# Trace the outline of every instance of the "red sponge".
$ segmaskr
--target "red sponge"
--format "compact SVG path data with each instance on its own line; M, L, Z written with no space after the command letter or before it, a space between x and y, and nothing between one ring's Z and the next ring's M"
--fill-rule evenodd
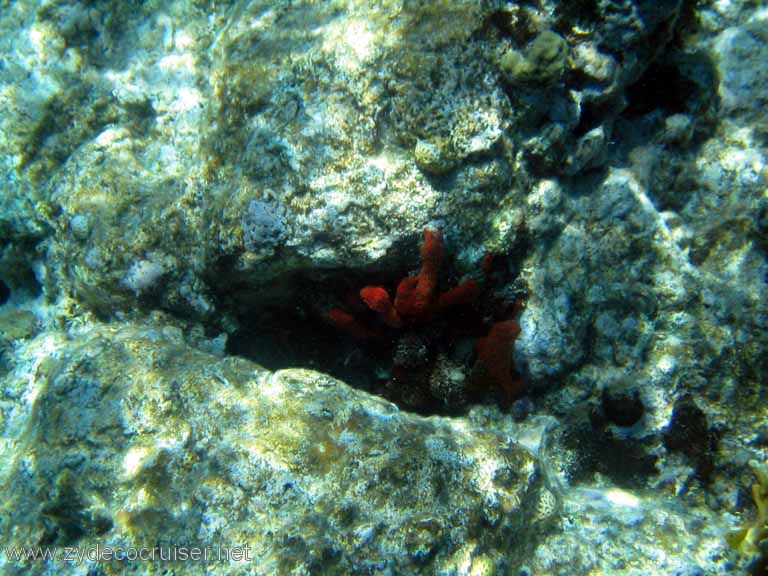
M379 312L384 322L388 325L396 328L401 327L402 323L396 310L393 306L388 293L384 288L377 286L368 286L360 289L360 297L370 309Z
M440 267L443 260L443 252L442 239L438 231L424 229L424 241L420 250L422 264L420 274L404 278L398 286L394 305L398 313L402 316L409 317L418 321L428 318L434 307Z
M338 308L334 308L329 311L328 316L329 320L339 329L356 338L361 339L365 339L374 335L372 332L362 325L350 314Z
M523 381L515 374L513 354L513 345L515 340L520 333L521 329L517 320L511 319L494 324L486 337L479 340L476 347L477 353L477 362L488 378L501 389L507 402L513 401L521 395L523 388Z

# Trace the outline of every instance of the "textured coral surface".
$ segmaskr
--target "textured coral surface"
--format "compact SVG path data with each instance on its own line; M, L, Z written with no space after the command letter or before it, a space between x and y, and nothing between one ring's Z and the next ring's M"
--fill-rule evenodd
M750 574L764 566L762 494L750 490L768 457L766 391L768 335L768 14L762 1L666 0L406 0L152 0L0 0L0 531L4 542L27 545L254 543L260 563L201 566L40 563L17 564L0 554L2 573L77 574L200 572L227 574Z

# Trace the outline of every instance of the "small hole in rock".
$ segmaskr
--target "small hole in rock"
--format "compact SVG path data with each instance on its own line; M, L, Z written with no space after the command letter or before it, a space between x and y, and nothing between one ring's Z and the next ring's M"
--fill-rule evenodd
M638 80L638 81L627 89L628 105L622 114L627 117L637 117L659 109L669 114L681 113L685 111L687 102L696 87L695 83L680 74L679 70L671 64L655 63L650 66Z
M714 64L708 55L699 53L683 54L676 53L666 57L650 65L636 82L627 88L628 105L622 114L626 119L642 116L656 110L662 111L667 115L682 113L702 115L708 110L717 105L716 73Z

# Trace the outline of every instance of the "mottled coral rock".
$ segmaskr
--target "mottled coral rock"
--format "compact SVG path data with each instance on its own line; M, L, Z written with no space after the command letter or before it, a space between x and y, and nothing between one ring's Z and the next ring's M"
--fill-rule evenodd
M510 50L502 57L500 65L503 75L510 83L530 83L547 84L559 80L565 72L568 54L568 46L565 40L559 35L551 31L544 31L536 37L524 54L514 50Z
M59 545L251 545L252 564L185 565L185 573L241 574L244 566L259 573L449 573L484 566L498 573L513 573L537 538L544 518L535 514L546 491L536 458L502 432L477 428L465 419L424 418L399 411L394 405L315 372L296 369L271 373L244 359L216 357L185 346L178 331L157 325L95 324L75 334L44 333L17 349L17 373L6 386L20 392L12 403L5 401L7 447L0 457L0 480L5 489L0 525L5 544L49 543ZM161 573L166 567L161 563L142 565L147 574Z

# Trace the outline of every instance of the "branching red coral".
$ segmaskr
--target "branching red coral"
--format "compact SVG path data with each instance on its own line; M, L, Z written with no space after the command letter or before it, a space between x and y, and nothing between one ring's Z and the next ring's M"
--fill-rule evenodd
M490 273L492 268L495 255L492 253L487 253L483 258L481 262L481 268L482 272L486 275Z
M419 317L423 317L425 314L426 303L423 296L417 296L417 292L419 281L419 275L403 278L398 285L396 295L394 306L400 315L405 318L412 319Z
M438 307L441 311L445 311L451 308L462 305L470 304L476 300L480 294L480 285L474 279L470 279L455 287L441 294L438 299Z
M374 335L373 332L361 324L350 314L339 308L332 308L328 314L329 321L340 330L358 339L365 339Z
M419 324L430 320L436 312L443 312L449 308L461 305L471 304L479 295L481 289L475 280L469 280L438 296L437 290L440 270L444 257L444 252L441 235L436 231L425 229L423 243L420 250L421 262L420 274L403 278L398 284L394 302L390 298L389 292L382 286L365 286L359 293L361 299L369 309L378 312L383 322L390 327L399 328L405 324ZM329 320L345 331L358 337L365 332L359 328L365 328L341 309L335 308Z

